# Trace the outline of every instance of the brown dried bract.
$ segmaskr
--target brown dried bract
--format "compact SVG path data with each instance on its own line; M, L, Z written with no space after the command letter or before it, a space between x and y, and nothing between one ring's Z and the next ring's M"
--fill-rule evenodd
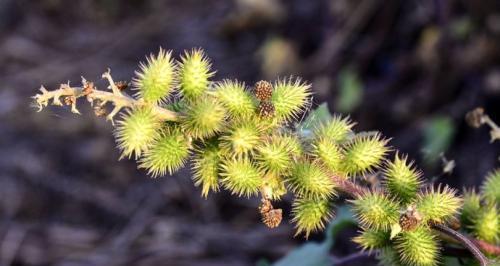
M261 215L263 223L270 228L274 228L278 226L281 222L282 218L282 209L274 209L272 205L270 200L263 198L259 207L259 211Z
M273 209L266 213L262 216L262 222L267 226L270 228L275 228L280 225L280 224L282 220L282 209Z
M262 101L266 101L270 100L272 96L273 88L271 83L267 81L262 80L255 83L255 94L256 98Z
M130 86L130 83L126 81L117 81L119 82L115 82L115 86L121 91L125 90L126 89Z
M93 82L89 82L84 80L83 88L82 90L82 94L86 96L90 94L94 91L95 87Z

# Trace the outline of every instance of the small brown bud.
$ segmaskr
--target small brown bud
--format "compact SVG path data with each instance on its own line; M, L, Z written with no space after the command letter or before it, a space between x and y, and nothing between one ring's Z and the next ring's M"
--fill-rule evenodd
M273 90L272 84L267 81L262 80L255 83L255 94L256 98L262 101L267 101L271 99Z
M122 91L126 89L129 87L130 83L126 81L117 81L119 82L115 82L115 86L121 91Z
M282 220L282 209L272 209L264 215L262 217L262 222L267 226L270 228L274 228L280 225L280 224Z
M471 111L470 111L466 114L465 119L468 125L474 128L478 128L482 125L483 121L484 109L480 107L478 107Z
M262 117L269 118L274 116L275 112L275 108L273 104L269 101L264 101L260 103L259 108L259 115Z
M278 226L281 222L282 218L282 209L274 209L272 205L270 200L263 198L259 207L259 211L261 215L263 223L270 228L274 228Z
M414 229L419 225L422 220L420 213L416 210L414 206L409 206L405 212L400 216L399 223L403 231L409 231Z

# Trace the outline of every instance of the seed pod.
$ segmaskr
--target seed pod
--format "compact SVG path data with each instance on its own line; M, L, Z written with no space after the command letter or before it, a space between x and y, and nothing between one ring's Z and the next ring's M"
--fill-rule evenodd
M169 95L173 90L177 83L175 65L170 52L166 52L161 48L157 56L152 55L147 58L147 63L140 63L140 70L136 72L136 77L133 82L134 84L135 90L137 90L136 97L141 98L146 102L155 104L165 102Z
M264 118L270 118L274 116L275 112L275 108L273 104L271 102L267 101L264 101L260 103L259 108L259 115Z
M121 158L126 157L130 158L133 154L136 160L138 159L153 141L154 142L159 133L159 130L161 126L161 122L154 113L151 108L144 107L128 111L122 114L122 118L118 123L115 130L115 136L118 148L122 151Z
M296 232L295 236L304 232L307 239L311 232L315 232L324 228L326 222L333 217L333 213L331 211L331 207L329 201L326 199L319 200L311 199L298 198L293 201L292 210L293 218L292 220L295 224Z
M363 229L363 230L360 235L357 236L353 238L353 242L354 242L360 245L363 250L367 250L370 252L374 250L374 249L378 249L383 247L390 243L390 234L388 231L380 230L367 229Z
M416 207L422 216L424 223L431 221L440 223L447 221L451 217L456 214L461 206L461 198L458 197L455 190L447 186L442 187L438 185L437 190L433 187L428 188L422 192L417 195L416 203Z
M393 200L382 193L378 192L371 192L361 196L352 201L355 215L361 224L366 227L378 230L380 229L387 230L392 225L398 221L399 215L399 205Z
M267 81L262 80L257 82L256 81L254 91L256 98L262 101L266 101L270 100L272 96L273 88L271 83Z
M208 87L209 83L209 79L216 73L210 70L211 64L209 59L201 49L194 49L190 52L186 51L179 64L178 74L180 81L180 90L184 97L190 100L194 100L202 95Z
M405 265L432 266L437 265L439 254L439 249L435 235L426 227L421 226L411 231L406 231L397 236L395 240L395 246L402 263Z

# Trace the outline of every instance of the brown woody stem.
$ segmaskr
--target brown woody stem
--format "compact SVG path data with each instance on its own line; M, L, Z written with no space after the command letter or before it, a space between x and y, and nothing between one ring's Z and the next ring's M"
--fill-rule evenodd
M36 105L40 111L49 104L62 106L61 97L73 97L75 100L71 104L71 111L78 114L80 113L76 107L76 98L86 97L88 101L93 104L95 100L99 100L100 106L110 102L113 106L112 111L107 115L106 119L113 122L113 118L118 112L124 108L134 108L146 105L146 103L142 100L137 100L118 89L111 77L109 70L102 75L110 83L109 87L112 91L107 91L99 90L94 87L93 83L89 82L82 78L82 87L72 87L68 84L61 84L59 89L48 91L43 86L40 88L41 94L38 94L33 97ZM153 111L161 120L168 121L174 121L178 120L179 116L177 113L157 105L152 105Z

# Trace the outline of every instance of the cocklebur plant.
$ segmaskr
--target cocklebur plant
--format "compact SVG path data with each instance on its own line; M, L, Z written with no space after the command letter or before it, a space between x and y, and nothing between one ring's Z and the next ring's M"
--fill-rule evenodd
M498 207L500 203L500 168L491 172L487 175L479 193L477 193L473 190L466 190L464 193L464 200L463 209L460 218L465 230L473 235L478 239L495 245L500 244L500 219Z
M406 156L395 153L393 160L386 158L394 150L388 146L389 140L377 132L354 132L355 123L348 118L339 115L316 121L312 114L308 120L316 122L308 129L300 125L301 117L311 102L311 85L298 78L282 78L273 82L260 81L251 86L236 80L213 81L214 72L209 59L203 50L196 49L186 52L176 61L171 52L160 49L158 55L152 55L143 63L132 82L135 93L130 97L119 83L115 83L109 70L102 75L109 84L108 90L98 90L94 83L82 78L82 87L74 87L63 83L59 89L48 91L43 86L33 100L40 110L49 105L70 105L72 112L79 113L76 103L79 98L85 98L93 105L96 115L105 117L115 125L115 139L122 156L136 159L139 167L153 177L172 174L190 162L194 184L200 187L203 198L224 188L239 197L261 197L259 209L263 223L273 229L282 221L282 210L273 207L272 201L280 200L287 192L294 196L291 214L297 233L306 236L322 229L334 215L331 201L341 193L351 197L350 204L357 218L362 233L353 240L364 249L377 252L380 261L403 265L438 265L441 261L438 229L453 235L469 249L473 247L462 235L446 226L462 209L462 200L453 189L442 185L435 186L424 183L421 172L416 169ZM498 232L497 202L499 198L500 174L492 174L483 189L484 200L490 202L490 208L484 211L465 194L464 210L471 214L468 219L469 229L481 240L498 242L498 235L490 236L494 227ZM363 187L357 183L367 174L382 175L381 187ZM477 259L483 260L482 253L475 252ZM120 112L118 123L113 121ZM489 224L481 223L487 219Z

